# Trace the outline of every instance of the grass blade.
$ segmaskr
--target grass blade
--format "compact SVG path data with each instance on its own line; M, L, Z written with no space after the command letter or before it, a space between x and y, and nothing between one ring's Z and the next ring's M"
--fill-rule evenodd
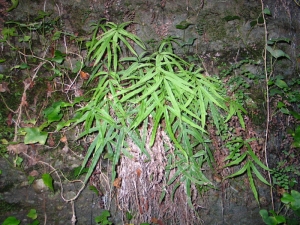
M259 179L260 180L264 183L268 185L271 185L269 183L261 174L257 169L253 163L251 163L251 167L253 171L255 174Z
M127 133L132 140L139 148L148 158L149 160L151 157L149 153L148 153L145 147L145 142L143 142L143 141L136 130L132 130L128 132Z
M171 87L170 87L168 82L165 78L164 80L164 84L168 95L168 98L172 104L174 110L173 111L174 114L180 119L181 119L181 111L175 98L172 91Z
M247 168L247 173L251 189L257 202L259 203L258 194L257 190L256 189L255 185L251 172L251 168L249 165ZM249 163L250 165L253 163Z
M194 209L192 202L191 195L191 181L190 179L186 179L185 183L185 187L187 202L191 209Z
M254 161L256 163L262 168L265 170L270 171L271 171L268 167L263 164L254 153L252 150L248 150L247 152L251 157Z
M247 154L247 152L243 153L240 157L229 163L224 166L225 167L233 166L234 165L238 165L246 158Z
M174 201L174 196L176 192L176 190L180 187L181 183L179 182L177 182L174 186L171 193L171 200Z
M156 111L156 115L154 117L154 122L152 132L149 143L150 147L152 147L154 143L155 140L158 127L161 121L162 116L164 111L164 108L158 107L158 109Z
M124 145L124 141L125 135L124 130L122 127L119 132L115 148L115 152L113 156L113 160L112 165L113 163L112 170L112 183L115 180L116 176L116 166L118 163L120 159L121 150Z
M231 178L242 175L244 172L245 174L245 172L249 166L249 162L247 162L241 169L234 173L224 178L225 179Z

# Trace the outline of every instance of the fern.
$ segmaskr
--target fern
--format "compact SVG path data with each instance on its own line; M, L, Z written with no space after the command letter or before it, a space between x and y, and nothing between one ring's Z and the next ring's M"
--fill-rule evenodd
M173 43L178 44L176 38L170 37L164 39L158 47L157 51L152 54L145 52L138 55L127 40L131 40L137 45L144 49L144 44L139 38L124 29L131 23L127 22L119 25L112 23L94 25L94 34L92 39L88 44L88 59L94 62L93 72L89 82L95 81L96 77L99 81L97 85L92 91L92 96L87 105L77 111L81 115L73 124L84 124L84 130L80 137L91 135L95 137L89 148L82 165L83 169L91 159L91 163L84 181L87 182L101 156L106 151L112 161L112 182L116 177L116 167L123 154L130 157L130 153L126 150L128 146L127 139L132 140L140 149L143 153L150 157L145 145L145 139L137 129L146 129L148 118L152 120L152 131L149 142L150 146L154 145L156 139L158 128L162 128L168 135L174 147L174 154L170 154L166 168L166 185L170 185L174 182L179 180L185 184L185 190L191 207L191 185L208 186L213 186L201 169L205 163L211 164L212 156L208 147L207 120L208 113L212 116L214 124L218 127L218 121L222 121L223 115L229 114L227 119L236 114L240 115L243 111L241 107L224 96L225 91L220 82L216 79L202 75L200 68L187 62L173 53ZM129 52L133 55L120 58L122 53ZM170 178L170 170L176 170L175 174ZM98 38L97 35L99 28L103 32ZM175 185L174 193L179 185ZM162 193L162 201L165 193Z

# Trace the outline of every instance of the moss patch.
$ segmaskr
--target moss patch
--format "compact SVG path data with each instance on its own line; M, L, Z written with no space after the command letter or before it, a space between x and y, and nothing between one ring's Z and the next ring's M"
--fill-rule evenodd
M16 210L21 209L21 206L17 203L9 203L3 200L0 200L0 214L1 214L12 211Z

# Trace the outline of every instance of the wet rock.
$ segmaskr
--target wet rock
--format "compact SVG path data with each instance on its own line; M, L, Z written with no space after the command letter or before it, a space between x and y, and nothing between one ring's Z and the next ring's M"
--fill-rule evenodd
M40 193L44 192L49 189L48 188L46 185L45 185L43 180L42 179L38 179L34 181L32 185L33 188L35 192L39 194Z
M68 191L66 194L66 199L71 199L75 197L76 195L77 194L73 191Z

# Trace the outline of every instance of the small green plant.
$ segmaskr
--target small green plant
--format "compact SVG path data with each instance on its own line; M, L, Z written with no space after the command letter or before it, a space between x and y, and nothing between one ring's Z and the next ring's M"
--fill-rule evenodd
M265 224L270 225L274 225L286 223L286 219L285 217L281 215L277 215L273 210L270 210L271 216L269 216L269 214L267 210L263 209L261 211L260 209L260 214L262 218L265 223Z
M100 216L95 217L95 220L96 224L103 225L111 225L113 224L110 220L109 222L109 217L111 216L109 211L108 210L104 210L102 211Z
M292 146L298 148L300 148L300 125L298 125L293 131L292 129L290 133L292 134L294 142L293 140L293 142Z
M120 54L123 52L121 47L123 43L126 47L133 55L137 55L135 51L128 41L128 40L132 40L132 41L143 49L145 49L144 43L135 35L125 30L125 27L133 22L127 22L117 25L111 22L104 24L103 25L101 20L98 24L91 24L94 28L94 33L93 37L91 41L86 44L89 49L88 57L89 56L91 60L95 60L93 64L98 65L103 58L104 54L107 54L106 61L107 59L107 69L112 69L116 72L118 66ZM101 28L104 33L99 37L97 37L97 34L100 28Z
M37 225L41 223L37 220L38 215L35 209L31 209L27 215L27 217L31 219L33 221L27 225ZM4 225L18 225L22 222L15 217L7 217L3 223L1 224Z
M126 218L129 222L133 217L133 216L131 212L127 211L126 214Z
M293 166L285 166L283 167L279 165L275 168L273 168L271 172L273 185L277 185L280 187L286 189L284 190L288 190L294 187L297 182L295 178L296 177L292 177L289 175L293 173L297 173L297 171L296 166L292 165Z
M0 42L2 42L10 48L11 57L16 57L18 54L21 61L11 67L11 71L20 70L24 76L26 76L28 84L24 85L24 91L18 97L23 98L16 112L21 114L22 110L29 103L25 100L27 97L26 91L33 88L37 79L42 80L44 84L49 81L51 81L58 76L62 85L62 89L67 90L75 83L76 77L73 81L69 75L79 73L83 66L83 60L78 60L74 66L66 66L65 60L69 53L69 52L64 53L60 50L50 47L55 45L65 37L68 36L71 40L75 41L80 49L81 44L81 40L72 34L60 31L60 17L53 17L52 14L44 11L39 11L33 22L29 22L9 21L5 23L5 27L2 29ZM24 135L24 143L29 144L36 143L45 144L48 136L48 133L44 131L52 122L60 120L63 114L62 113L56 114L57 110L61 109L58 107L65 107L57 103L53 105L53 107L44 111L44 116L48 119L47 123L42 124L40 127L27 127L18 129L19 134ZM40 41L38 50L36 47L33 36L37 36ZM23 117L19 116L15 122L15 126L18 127ZM72 84L69 84L68 88L64 87L66 78ZM36 125L37 121L34 119L29 123ZM29 51L28 55L24 53L23 48ZM39 73L50 74L50 76L43 76ZM15 164L19 165L19 161L15 161ZM14 141L17 141L16 132ZM8 64L10 59L5 60ZM32 75L31 70L35 71ZM49 96L52 94L48 92Z
M250 83L258 84L257 83L263 78L260 73L256 74L255 74L248 70L246 66L258 66L261 62L249 59L244 59L232 65L228 68L226 68L228 66L224 65L221 65L220 68L221 70L220 75L223 79L228 77L229 79L226 83L229 89L230 93L234 93L235 96L237 100L241 104L245 107L248 105L244 103L249 100L249 96L245 93L249 92L250 87L251 87ZM222 69L225 67L226 69Z
M19 225L20 224L20 220L16 219L18 218L12 217L7 217L3 223L1 224L4 225Z
M31 185L34 181L36 178L33 176L28 176L27 179L29 184Z
M293 80L287 84L283 79L281 76L277 76L273 82L271 79L270 86L272 87L271 92L270 91L271 96L277 95L281 96L282 100L277 102L277 108L281 113L292 116L296 121L300 121L300 114L292 106L296 104L298 108L300 101L300 95L298 90L299 86L299 82L294 80ZM292 135L293 139L292 147L300 148L300 127L297 123L294 128L289 128L288 133Z
M281 202L284 204L280 210L279 209L279 213L277 213L272 210L270 210L271 215L270 217L268 211L264 209L260 210L260 214L265 224L270 225L276 225L280 224L295 225L299 224L300 212L300 193L297 191L293 190L289 193L284 193L282 199L281 197ZM288 218L284 215L279 215L283 208L290 209L292 210L297 218Z
M246 161L243 167L236 172L226 177L225 179L239 176L245 173L247 173L251 189L257 202L259 202L258 193L254 181L252 173L256 175L258 179L267 185L271 185L269 183L258 170L256 165L257 165L264 170L269 171L271 170L265 166L258 158L253 151L249 143L254 140L253 139L247 140L238 139L227 143L234 147L233 149L232 147L230 154L225 159L225 161L230 160L230 162L223 167L227 167L239 165L244 161ZM246 151L242 154L241 149L246 146Z
M185 37L185 30L190 26L195 24L193 24L185 20L184 20L179 23L180 24L175 25L176 29L179 29L184 31L183 37L183 41L186 42ZM193 44L193 43L196 38L194 39L195 38L190 38L188 42L192 43L187 45L189 45ZM181 45L182 48L185 44L182 44L184 45Z
M42 179L44 183L50 190L54 192L53 181L53 179L50 174L46 173L42 175Z
M17 7L19 3L19 0L11 0L12 5L11 6L9 9L7 9L8 12L11 11Z

